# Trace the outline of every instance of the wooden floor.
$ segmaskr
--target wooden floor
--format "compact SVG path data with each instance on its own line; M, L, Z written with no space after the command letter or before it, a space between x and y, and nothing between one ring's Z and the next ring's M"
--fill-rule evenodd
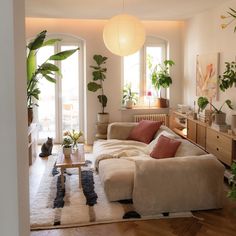
M195 218L164 219L143 221L129 222L98 225L81 227L66 229L32 231L30 236L104 236L196 236L236 236L236 201L229 200L225 196L225 201L224 208L220 210L199 211L193 212ZM33 196L37 191L47 160L39 158L38 157L30 168L30 195ZM226 193L227 191L227 185L225 185ZM87 147L87 151L92 148Z

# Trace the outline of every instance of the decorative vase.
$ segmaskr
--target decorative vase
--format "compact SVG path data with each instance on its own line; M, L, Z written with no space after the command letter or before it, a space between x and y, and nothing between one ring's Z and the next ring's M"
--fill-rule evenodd
M127 100L125 106L127 109L132 109L133 105L133 101L131 100Z
M226 123L226 113L220 112L222 113L215 113L212 115L212 119L213 123L217 124L218 125L225 125Z
M97 119L98 123L109 123L109 113L98 113L97 115Z
M63 147L63 153L65 157L66 158L70 158L70 156L72 152L72 147Z

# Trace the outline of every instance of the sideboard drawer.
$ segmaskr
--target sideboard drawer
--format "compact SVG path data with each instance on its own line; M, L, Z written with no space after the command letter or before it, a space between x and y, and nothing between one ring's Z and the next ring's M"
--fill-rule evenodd
M206 138L207 136L206 143L206 149L208 152L213 154L220 160L224 163L228 165L231 165L232 159L232 139L227 137L216 131L208 128Z

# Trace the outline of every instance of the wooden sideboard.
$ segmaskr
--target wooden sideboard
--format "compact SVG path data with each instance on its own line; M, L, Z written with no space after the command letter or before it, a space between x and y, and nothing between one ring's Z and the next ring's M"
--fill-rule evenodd
M33 165L32 164L35 159L37 155L37 148L38 134L38 130L39 128L37 123L31 123L29 127L28 128L28 151L29 161L29 165Z
M226 165L229 166L231 165L233 160L236 160L236 135L230 135L227 133L221 132L214 129L206 123L195 120L191 117L176 111L172 111L170 117L170 128L178 134L194 143L206 151L206 152L214 154L218 159Z

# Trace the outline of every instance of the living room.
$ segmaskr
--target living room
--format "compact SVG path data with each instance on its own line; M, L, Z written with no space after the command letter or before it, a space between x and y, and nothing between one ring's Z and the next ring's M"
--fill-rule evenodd
M22 6L17 6L17 14L4 12L4 6L1 10L1 25L4 30L8 29L3 42L11 42L10 51L11 58L5 58L1 60L1 71L3 71L3 88L1 85L1 96L2 100L1 111L1 136L3 156L12 156L14 159L3 160L1 175L2 185L4 186L4 179L8 174L9 170L13 168L11 179L11 189L6 189L6 193L1 197L3 202L8 202L12 196L11 202L18 204L4 212L6 223L2 230L7 226L9 231L14 220L14 225L19 225L20 234L17 227L12 232L4 231L4 235L28 235L28 213L21 213L22 207L26 212L28 208L27 186L28 164L27 160L22 160L27 154L27 128L24 86L18 78L13 82L6 79L17 77L9 67L12 61L17 62L15 66L17 75L25 76L23 60L25 51L25 41L34 37L43 30L47 30L49 34L73 35L83 40L86 51L84 55L85 68L84 72L85 84L91 80L91 70L89 66L93 64L93 54L100 54L108 57L107 64L107 76L104 86L108 99L106 110L110 115L110 122L121 121L128 121L136 113L138 109L125 110L121 109L121 101L123 80L122 75L122 57L114 55L106 49L102 37L103 28L106 22L112 15L96 19L83 16L78 19L72 14L70 18L64 19L55 15L41 18L37 12L27 15L26 13L25 34L24 38L24 20L25 14ZM235 61L234 49L235 51L234 40L235 36L233 23L224 29L221 28L221 24L226 24L228 19L221 19L220 15L226 15L230 8L236 9L235 1L205 1L205 5L214 2L214 6L205 7L191 15L184 19L177 20L177 15L175 18L159 17L157 12L149 10L153 17L142 19L147 35L165 39L168 43L168 58L172 59L176 64L170 69L173 82L169 89L170 108L176 108L178 104L186 104L192 108L197 99L196 92L196 58L197 54L219 53L219 74L223 74L225 67L225 62ZM83 126L84 138L88 144L93 144L95 133L96 115L100 110L95 93L84 90ZM232 104L236 104L236 98L234 94L235 87L219 92L219 100L213 102L218 108L227 99L231 100ZM226 122L231 125L231 118L234 111L230 111L225 106L223 110L227 113ZM133 4L125 1L125 9L129 13L135 15L132 11ZM12 50L14 42L21 52L15 56ZM2 55L6 55L7 44L1 44ZM13 28L11 15L15 15L15 28ZM122 9L121 4L116 3L115 9ZM17 208L22 205L19 217ZM142 114L150 111L140 109ZM28 5L31 1L26 1L26 10ZM18 180L19 187L20 191L16 189ZM179 8L186 8L180 4ZM97 8L98 13L102 9ZM13 35L13 29L17 31ZM162 109L157 113L163 113ZM164 109L165 114L169 112ZM24 3L20 1L16 4ZM7 68L11 72L6 72ZM18 159L23 161L18 163ZM187 8L190 12L191 7ZM19 36L14 38L15 34Z

